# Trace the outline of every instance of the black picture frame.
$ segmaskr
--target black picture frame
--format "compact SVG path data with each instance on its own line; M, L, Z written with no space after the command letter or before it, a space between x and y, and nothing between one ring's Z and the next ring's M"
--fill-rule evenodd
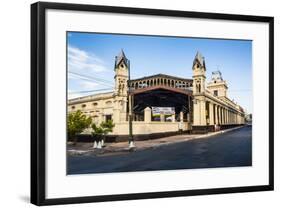
M274 18L266 16L255 16L228 14L207 13L197 12L178 11L140 8L118 7L77 4L54 3L44 2L39 2L31 5L31 203L38 205L71 204L74 203L99 202L106 201L127 200L153 198L173 197L212 194L220 194L241 192L268 191L274 189L274 70ZM118 13L136 15L147 15L195 18L207 19L228 20L255 22L269 23L269 107L268 111L269 115L269 165L268 169L269 173L269 185L248 186L231 188L231 187L194 190L169 191L148 193L134 193L113 195L93 196L47 199L46 196L46 177L45 173L46 161L46 152L45 148L46 140L45 120L46 116L46 96L45 92L46 88L45 76L46 72L45 65L45 25L46 27L45 17L47 9L52 9L95 12Z

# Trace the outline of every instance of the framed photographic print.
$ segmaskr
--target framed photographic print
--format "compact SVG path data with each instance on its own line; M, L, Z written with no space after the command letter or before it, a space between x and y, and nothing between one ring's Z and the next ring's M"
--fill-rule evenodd
M39 205L92 202L169 197L242 192L273 190L273 63L274 59L273 24L273 17L224 14L103 6L39 2L31 5L31 203Z

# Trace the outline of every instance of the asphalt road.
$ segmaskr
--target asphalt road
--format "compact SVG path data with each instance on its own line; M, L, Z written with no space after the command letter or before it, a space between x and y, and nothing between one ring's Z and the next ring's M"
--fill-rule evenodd
M119 172L140 171L165 170L203 168L228 167L247 166L252 166L252 127L247 126L242 128L207 138L192 140L180 143L166 145L158 147L154 149L149 149L118 155L96 156L68 156L67 166L68 168L67 174L74 174L97 173Z

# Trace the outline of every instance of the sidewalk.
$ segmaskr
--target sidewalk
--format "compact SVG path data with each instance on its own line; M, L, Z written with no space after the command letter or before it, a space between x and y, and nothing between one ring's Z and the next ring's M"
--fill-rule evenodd
M183 134L172 136L162 138L158 139L139 141L135 141L135 148L131 149L130 150L128 146L128 142L110 143L105 143L105 147L101 149L94 149L93 147L93 143L80 143L74 146L68 146L67 149L69 155L94 155L98 156L105 155L109 155L122 154L134 151L138 151L151 148L156 148L160 146L178 143L187 141L195 139L207 138L215 135L228 132L237 129L244 127L242 126L238 127L237 127L225 130L203 134L197 135L199 134Z

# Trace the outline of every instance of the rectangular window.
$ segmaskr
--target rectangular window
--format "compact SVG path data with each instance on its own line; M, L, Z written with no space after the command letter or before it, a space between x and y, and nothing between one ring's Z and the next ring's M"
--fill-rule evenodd
M218 96L218 90L214 90L214 96Z
M112 120L112 115L107 115L105 116L106 122L110 120Z

